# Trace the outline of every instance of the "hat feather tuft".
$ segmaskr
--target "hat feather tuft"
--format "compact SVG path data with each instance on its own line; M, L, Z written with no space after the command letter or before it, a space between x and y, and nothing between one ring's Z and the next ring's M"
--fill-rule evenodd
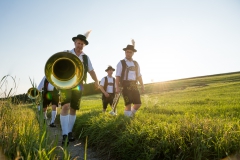
M135 47L135 42L133 38L131 41L133 46Z
M87 39L92 30L90 30L88 31L83 35L87 38L85 39Z

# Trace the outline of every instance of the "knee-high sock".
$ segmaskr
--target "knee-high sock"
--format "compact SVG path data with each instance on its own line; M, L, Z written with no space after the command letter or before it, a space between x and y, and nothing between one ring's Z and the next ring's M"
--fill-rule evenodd
M64 115L66 116L60 115L60 119L62 131L62 135L68 135L68 129L69 119L69 115Z
M47 119L47 111L46 111L44 112L43 113L44 119Z
M69 115L69 119L68 132L72 132L73 127L76 119L76 115Z
M124 115L128 117L130 117L132 113L132 111L124 111Z
M132 107L131 106L131 110L134 115L137 111L138 110L136 110Z
M51 119L51 123L54 123L56 117L57 111L56 109L56 111L52 111L52 115L51 113L52 116Z

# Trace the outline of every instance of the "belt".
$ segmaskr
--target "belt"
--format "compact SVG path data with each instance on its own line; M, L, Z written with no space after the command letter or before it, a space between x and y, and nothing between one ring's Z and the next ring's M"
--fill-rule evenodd
M135 80L124 80L123 83L137 83L137 81Z

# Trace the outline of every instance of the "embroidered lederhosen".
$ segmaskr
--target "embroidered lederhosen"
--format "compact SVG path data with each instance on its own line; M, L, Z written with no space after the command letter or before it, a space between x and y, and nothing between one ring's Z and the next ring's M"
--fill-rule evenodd
M134 66L130 66L128 67L125 60L121 60L122 67L122 71L121 75L120 82L123 88L122 92L125 104L125 105L132 104L141 104L140 94L137 87L137 80L134 81L130 80L128 80L128 75L129 71L135 71L136 76L136 80L138 77L138 67L139 67L137 62L136 61L132 61L134 62ZM126 77L125 81L124 78L124 77Z
M105 96L102 92L102 96L103 108L106 109L108 104L112 105L115 94L115 78L113 78L113 83L108 82L108 80L107 75L105 78L104 85L103 87L105 91L107 91L107 87L108 85L113 86L113 93L108 93L109 95L109 97L105 97Z
M72 89L71 94L71 106L70 104L71 108L72 108L76 110L79 110L80 109L80 105L83 91L83 82L87 83L86 82L87 78L88 64L88 56L86 55L81 55L83 56L83 60L84 72L83 78L82 80L77 87L77 89L75 88L76 89Z
M49 83L47 79L45 77L44 84L42 97L43 101L43 108L46 108L51 102L53 106L54 105L58 106L58 92L54 86L54 90L52 91L48 91L47 88L48 90L48 85Z

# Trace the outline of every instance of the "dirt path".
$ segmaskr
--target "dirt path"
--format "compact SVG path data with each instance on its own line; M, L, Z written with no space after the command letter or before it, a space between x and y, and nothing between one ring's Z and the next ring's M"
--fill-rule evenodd
M69 142L68 149L70 153L71 156L71 160L84 160L84 158L85 148L84 143L80 142L82 141L76 140L73 142ZM62 146L62 136L60 126L59 124L55 124L58 126L54 128L47 126L48 128L49 133L53 140L58 136L58 146ZM100 159L96 158L96 154L88 148L87 151L87 160L98 160ZM60 155L58 160L62 160L62 158Z

